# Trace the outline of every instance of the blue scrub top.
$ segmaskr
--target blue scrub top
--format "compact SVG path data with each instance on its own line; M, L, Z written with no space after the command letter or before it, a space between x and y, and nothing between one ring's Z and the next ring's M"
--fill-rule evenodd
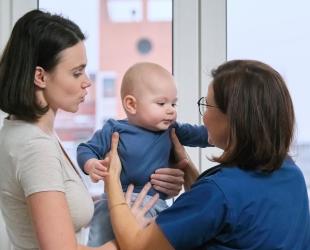
M156 221L166 237L174 248L178 250L202 249L215 250L243 249L250 250L258 249L263 250L279 249L284 250L305 250L310 249L310 224L309 207L306 184L301 171L291 159L286 159L280 169L270 174L265 174L260 172L243 170L235 166L226 167L218 166L212 175L202 177L193 185L190 191L181 195L171 207L159 214Z

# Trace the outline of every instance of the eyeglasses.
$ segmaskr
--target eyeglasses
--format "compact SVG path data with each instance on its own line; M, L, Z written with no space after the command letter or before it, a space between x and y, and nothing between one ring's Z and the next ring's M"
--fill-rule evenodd
M200 115L203 116L205 113L206 111L207 113L208 107L218 108L216 106L208 104L205 97L201 97L198 101L197 103L199 110Z

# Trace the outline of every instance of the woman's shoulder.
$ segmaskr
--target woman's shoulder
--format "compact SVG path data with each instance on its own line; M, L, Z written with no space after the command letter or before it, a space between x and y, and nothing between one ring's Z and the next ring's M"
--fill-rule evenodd
M202 185L211 182L219 188L224 193L229 197L248 197L249 192L255 192L258 197L265 192L271 192L269 191L280 187L284 190L298 188L300 189L305 187L305 181L302 172L291 158L286 158L283 162L281 167L273 172L269 173L256 170L246 170L234 165L228 166L219 165L200 176L195 185Z
M21 121L9 121L3 125L0 137L1 143L3 144L5 152L3 153L18 162L24 161L24 159L31 158L40 159L44 156L50 156L55 158L59 158L58 139L54 134L50 136L45 133L37 126L30 123L25 122Z

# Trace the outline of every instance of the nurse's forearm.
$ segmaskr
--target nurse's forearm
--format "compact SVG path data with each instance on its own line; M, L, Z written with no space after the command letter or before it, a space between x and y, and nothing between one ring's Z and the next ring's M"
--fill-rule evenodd
M185 191L188 191L193 183L194 183L199 175L199 173L197 169L189 157L188 158L188 165L187 167L183 169L184 173L184 187Z

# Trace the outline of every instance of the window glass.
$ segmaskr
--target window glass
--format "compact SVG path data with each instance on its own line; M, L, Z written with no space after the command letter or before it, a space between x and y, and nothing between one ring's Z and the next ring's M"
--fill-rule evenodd
M149 21L171 21L172 19L172 1L170 0L148 0L147 17Z
M80 105L78 113L73 114L59 111L55 125L58 134L70 156L75 162L76 156L76 148L79 143L88 140L95 130L101 128L105 121L110 118L125 118L119 94L121 81L123 74L132 64L142 61L149 61L158 63L170 71L172 71L172 0L149 1L145 0L93 0L89 1L77 0L39 0L39 8L68 17L79 25L87 37L86 44L88 60L87 71L93 82L84 103ZM95 194L102 192L102 184L91 185L89 179L85 177L91 191ZM155 15L159 7L166 8L161 15Z
M292 97L294 105L297 125L296 136L291 154L304 173L308 187L308 193L310 193L310 167L310 147L310 114L307 101L310 90L310 85L308 79L308 72L310 52L309 48L310 40L309 26L310 20L309 10L310 8L310 2L305 0L289 1L291 0L276 0L272 1L264 0L227 0L227 59L246 58L257 59L265 62L271 65L280 72L286 81Z
M113 22L139 22L143 20L143 4L142 0L108 0L107 5L107 17L109 17L109 20Z

